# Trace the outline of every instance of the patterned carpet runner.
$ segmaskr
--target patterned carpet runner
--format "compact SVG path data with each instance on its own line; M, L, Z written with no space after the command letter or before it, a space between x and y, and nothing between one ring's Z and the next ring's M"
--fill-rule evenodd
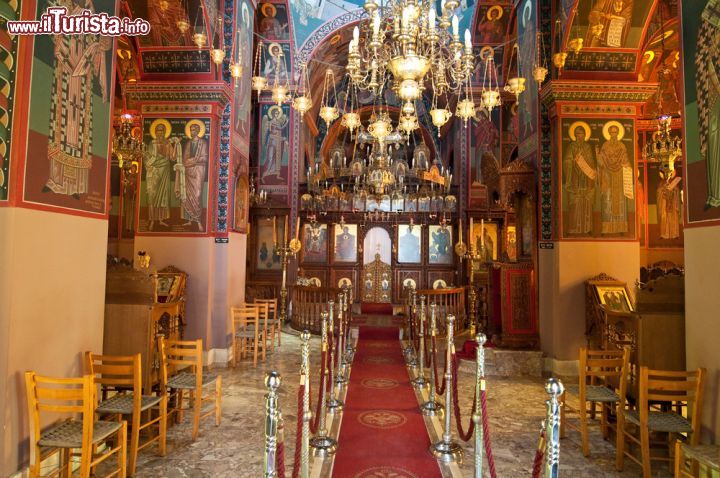
M399 340L399 330L394 327L376 327L360 326L356 354L353 361L351 379L343 415L343 420L339 440L339 449L334 463L333 478L433 478L442 476L436 461L429 453L430 442L405 365Z

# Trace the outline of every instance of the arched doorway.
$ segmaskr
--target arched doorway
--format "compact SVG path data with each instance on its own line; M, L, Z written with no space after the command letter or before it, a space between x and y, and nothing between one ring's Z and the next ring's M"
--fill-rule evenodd
M373 227L367 231L364 238L363 249L362 302L369 303L390 303L392 299L392 271L391 266L392 240L387 230L381 227Z

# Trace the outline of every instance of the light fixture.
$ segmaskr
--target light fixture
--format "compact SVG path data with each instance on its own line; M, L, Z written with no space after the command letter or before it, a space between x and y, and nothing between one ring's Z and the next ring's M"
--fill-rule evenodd
M537 34L537 43L536 48L535 63L533 69L533 77L535 81L539 84L543 83L546 78L548 71L544 46L543 34L539 31Z
M554 66L560 70L564 68L568 54L569 53L563 52L558 52L553 55L553 62Z
M414 115L401 115L398 122L398 128L402 131L406 133L406 136L410 134L415 130L419 128L418 118Z
M182 17L175 22L179 32L184 35L190 28L190 24L187 18L187 10L188 12L187 4L187 0L181 0Z
M250 183L249 198L251 205L258 206L265 205L268 201L268 195L266 190L259 190L255 185L255 179L252 174L250 177Z
M251 78L252 89L257 92L258 100L259 100L261 92L267 88L267 79L262 75L260 71L261 65L261 59L264 60L264 55L263 42L259 41L258 43L255 57L254 74ZM264 64L263 60L262 64Z
M346 127L352 132L361 126L361 119L359 114L354 112L348 112L343 114L341 122L342 126Z
M386 111L382 110L371 123L368 127L368 133L378 140L382 144L387 136L391 135L392 129L392 124L389 116Z
M485 69L483 82L481 92L481 104L490 114L493 109L501 105L501 99L493 54L488 54L485 60Z
M335 101L337 97L335 87L335 78L332 69L328 68L325 72L323 91L323 93L319 115L326 123L328 128L332 122L339 117L338 108L330 105L330 89L332 86L333 98Z
M310 110L313 104L308 86L309 80L308 82L307 64L300 64L300 82L297 88L295 97L292 101L292 107L300 113L301 123L306 112Z
M196 16L194 28L193 41L198 48L202 49L207 43L208 38L204 24L204 14L203 3L199 2L198 11Z
M508 72L512 72L513 56L515 57L516 76L508 79L504 88L504 90L512 94L516 97L516 101L519 101L520 94L525 91L525 87L526 79L521 76L519 61L519 48L516 42L513 48L508 66Z
M217 65L221 65L223 62L226 55L225 51L223 47L222 28L222 18L218 17L218 25L216 30L218 41L217 48L215 48L214 41L216 35L213 35L213 41L211 45L211 49L210 54L212 61Z

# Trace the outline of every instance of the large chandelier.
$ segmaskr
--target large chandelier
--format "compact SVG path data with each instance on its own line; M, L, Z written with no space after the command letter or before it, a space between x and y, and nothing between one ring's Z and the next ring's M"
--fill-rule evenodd
M434 94L441 95L447 91L459 92L467 79L472 75L474 64L470 32L466 29L463 43L460 38L458 17L452 13L460 5L458 0L445 0L439 16L436 11L434 2L418 2L414 0L392 0L381 9L374 0L367 0L364 6L370 19L355 27L350 43L347 70L356 86L364 90L369 90L377 94L388 80L390 86L404 102L419 99L427 84L433 85Z
M658 120L657 128L652 136L652 140L645 144L643 151L643 157L646 161L660 164L665 174L675 170L675 161L682 156L682 139L678 136L672 136L671 126L672 118L670 115L662 115ZM666 174L666 177L671 176Z

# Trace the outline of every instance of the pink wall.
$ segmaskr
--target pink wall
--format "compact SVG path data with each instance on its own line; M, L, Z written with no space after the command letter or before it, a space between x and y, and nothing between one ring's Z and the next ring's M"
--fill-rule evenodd
M105 259L107 247L107 221L19 208L0 208L0 230L2 234L0 249L0 371L0 404L3 424L0 453L0 476L8 476L26 464L28 447L26 398L23 373L28 370L51 376L76 376L82 373L81 353L87 350L102 351L105 286Z
M627 283L629 291L633 293L635 282L639 275L639 242L584 242L564 241L554 243L554 249L539 251L539 317L542 350L550 358L561 360L577 360L579 348L585 344L585 281L603 272Z

